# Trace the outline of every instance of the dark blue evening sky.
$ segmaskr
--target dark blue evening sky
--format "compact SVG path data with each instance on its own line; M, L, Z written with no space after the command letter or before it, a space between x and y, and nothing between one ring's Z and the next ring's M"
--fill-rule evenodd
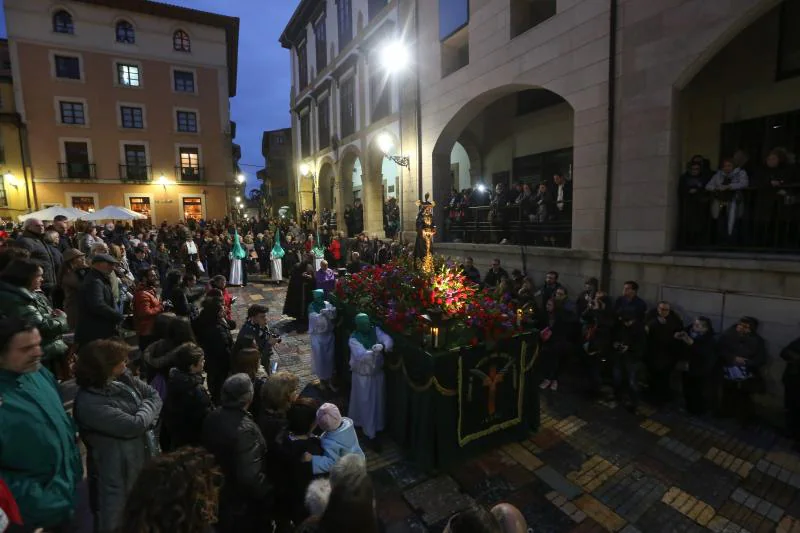
M278 39L295 8L299 0L171 0L166 3L233 16L240 17L240 28L237 96L231 100L232 119L237 123L237 137L235 141L242 147L242 169L248 177L248 189L259 186L254 173L265 164L261 152L261 137L264 130L281 128L290 126L289 103L289 94L291 83L288 51L280 47ZM0 25L2 36L6 35L4 12L0 9Z

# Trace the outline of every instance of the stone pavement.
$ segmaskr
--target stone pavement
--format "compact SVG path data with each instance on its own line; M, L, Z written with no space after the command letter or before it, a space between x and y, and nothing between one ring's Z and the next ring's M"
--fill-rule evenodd
M379 514L389 533L440 532L450 515L475 503L488 506L505 500L518 506L525 515L532 533L587 533L591 532L658 533L713 531L719 533L800 533L800 456L791 451L791 444L769 429L742 430L721 421L692 418L675 411L656 411L645 406L633 415L615 403L586 401L565 383L557 393L546 393L542 399L542 428L528 438L481 455L448 471L422 473L388 442L380 455L367 451L368 465L375 482ZM240 299L236 304L236 320L242 321L249 303L263 303L270 307L270 321L282 326L288 322L281 314L286 287L272 287L256 281L245 288L231 289ZM279 366L300 376L303 386L314 378L309 365L310 349L307 335L288 334L279 351Z

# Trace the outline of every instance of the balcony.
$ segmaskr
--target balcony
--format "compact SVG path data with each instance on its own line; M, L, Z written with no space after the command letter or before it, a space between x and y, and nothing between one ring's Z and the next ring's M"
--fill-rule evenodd
M704 189L682 190L679 207L679 225L677 243L678 250L690 251L785 254L790 255L800 254L800 185L792 183L769 186L722 191L708 191Z
M489 206L448 206L445 210L445 231L443 236L445 242L462 242L480 244L496 244L502 242L509 244L528 245L538 247L570 248L572 228L571 213L572 207L570 202L563 202L563 210L557 209L555 205L545 206L551 208L534 210L530 206L510 205L494 209Z
M152 167L147 165L129 165L119 164L119 177L121 181L128 182L147 182L152 180Z
M176 181L186 183L201 183L205 182L204 167L195 167L175 166L175 177Z
M97 178L96 171L96 164L83 162L58 162L59 175L59 179L64 180L93 180Z

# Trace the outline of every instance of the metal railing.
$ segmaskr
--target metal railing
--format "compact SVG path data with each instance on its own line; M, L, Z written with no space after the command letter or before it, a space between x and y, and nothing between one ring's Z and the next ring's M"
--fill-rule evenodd
M680 195L677 249L687 251L756 252L782 254L800 254L800 184L773 187L749 188L732 191L708 191L696 188L694 192L682 191Z
M201 183L205 181L204 167L197 167L175 166L175 176L177 182Z
M152 180L152 168L148 165L129 165L119 164L119 176L120 180L128 182L146 182Z
M457 208L446 212L444 239L447 242L461 241L460 242L497 244L505 240L505 243L545 247L571 248L572 223L571 216L572 206L570 202L563 202L563 209L552 209L550 213L534 212L522 205L511 205L495 209L490 206L477 206Z
M58 162L59 178L63 180L87 180L96 179L96 164L83 162Z

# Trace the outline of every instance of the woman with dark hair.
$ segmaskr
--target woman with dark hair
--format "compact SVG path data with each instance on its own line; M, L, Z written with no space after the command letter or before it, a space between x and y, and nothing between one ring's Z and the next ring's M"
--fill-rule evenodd
M230 330L229 323L226 319L224 306L222 298L206 297L203 303L203 307L197 319L192 324L197 341L206 355L206 363L205 368L208 378L208 388L214 402L218 403L220 389L230 371L233 340Z
M231 329L235 329L235 323L232 316L232 306L234 299L227 289L227 281L224 275L216 275L210 281L207 290L207 297L211 292L213 290L219 290L222 294L226 320L231 324Z
M95 515L95 531L102 533L114 533L121 524L121 515L127 496L144 464L159 451L154 429L163 403L155 390L130 374L126 366L130 347L119 340L95 340L83 346L79 352L75 371L78 390L75 401L74 413L81 437L87 449L87 467L93 511Z
M186 342L173 350L174 367L169 372L168 388L169 394L165 400L162 415L161 442L164 449L176 449L182 446L200 446L202 422L213 407L210 396L204 385L203 370L205 360L202 348L193 342Z
M46 296L40 291L43 280L43 270L40 265L29 259L15 259L0 274L0 315L19 318L35 326L42 336L43 364L57 375L62 373L55 369L61 367L68 349L61 336L68 331L67 315L62 311L52 308Z
M171 299L173 289L178 286L181 281L182 275L180 271L176 270L172 270L167 273L166 278L161 287L162 290L161 295L162 300L167 300Z
M255 416L261 411L261 390L266 380L266 374L259 375L260 357L260 353L257 348L246 347L237 351L235 349L232 353L230 371L230 375L241 373L247 374L253 383L254 391L254 398L248 410Z
M559 371L563 363L562 359L568 356L572 348L571 338L574 325L569 319L561 303L552 298L546 301L544 312L541 319L542 329L540 333L541 345L541 359L539 363L539 369L542 380L540 388L544 390L549 389L555 392L558 388Z
M199 313L196 302L203 296L203 292L201 288L197 287L197 280L194 274L190 273L184 274L179 283L173 286L170 292L170 299L173 305L173 310L176 315L186 317L190 319L196 318Z
M702 415L707 412L710 399L714 390L715 374L718 370L717 360L714 339L714 330L710 319L702 316L695 319L692 324L682 331L675 334L675 339L684 345L684 356L679 367L683 370L683 388L686 410L692 415Z
M209 533L211 525L217 521L217 512L222 476L212 455L204 449L199 448L183 448L154 459L145 466L132 488L126 503L118 533Z
M179 317L171 313L163 313L157 317L154 329L157 333L153 335L158 339L145 349L143 357L149 371L148 375L151 381L151 385L158 391L163 400L167 392L167 381L170 368L174 365L174 357L173 350L184 343L195 341L194 333L190 322L186 317Z

